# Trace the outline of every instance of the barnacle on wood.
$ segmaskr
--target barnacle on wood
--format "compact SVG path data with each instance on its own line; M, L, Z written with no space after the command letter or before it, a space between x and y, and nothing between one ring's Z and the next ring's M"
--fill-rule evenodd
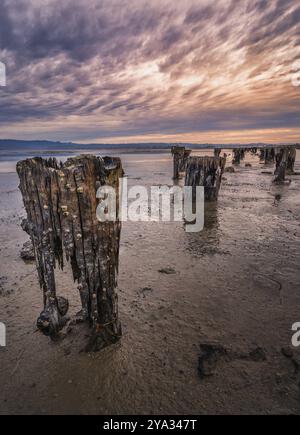
M66 163L58 165L55 159L32 158L18 163L17 170L20 180L20 187L27 215L27 222L24 228L29 234L35 248L36 260L40 285L43 291L44 308L37 322L38 328L45 334L54 339L65 325L69 302L56 294L55 270L56 264L63 268L64 258L71 263L74 280L78 282L82 305L82 314L92 327L92 334L87 350L96 351L118 340L121 335L121 327L119 323L116 290L121 224L119 220L112 222L98 223L96 213L98 202L96 195L96 186L109 185L116 189L118 202L119 180L123 175L121 161L117 158L101 158L89 155L67 159Z

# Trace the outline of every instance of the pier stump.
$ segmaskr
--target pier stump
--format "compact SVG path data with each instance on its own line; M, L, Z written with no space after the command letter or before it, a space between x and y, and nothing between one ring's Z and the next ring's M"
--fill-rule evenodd
M275 161L275 148L264 148L262 151L262 159L266 165L271 164L273 164Z
M121 327L118 317L118 301L116 293L121 225L118 215L116 221L98 222L96 212L99 201L95 196L99 186L106 185L116 188L118 209L118 195L119 179L123 174L121 162L118 158L100 158L93 156L79 156L58 164L55 159L34 158L19 162L17 168L24 205L27 213L26 230L29 234L33 243L40 285L43 292L44 308L37 321L38 328L46 335L55 340L67 321L68 301L56 293L55 266L63 268L65 259L71 263L74 281L77 281L81 298L83 319L88 322L93 330L86 351L97 351L118 340L121 335Z
M242 159L243 160L245 156L245 151L242 149L233 149L233 159L232 164L237 165L239 165Z
M186 150L185 147L177 146L173 146L171 150L173 157L173 179L176 179L175 180L179 178L179 174L180 172L184 172L186 170L186 166L187 160L191 153L191 150Z
M296 147L290 146L288 147L287 162L286 171L287 175L294 175L295 173L294 168L296 157Z
M288 151L288 147L283 147L285 148L279 148L275 149L275 155L276 167L274 175L274 179L273 182L276 183L283 183L285 180L287 165Z
M187 161L185 184L187 186L204 186L205 198L206 201L216 201L218 198L219 191L226 163L226 159L219 157L189 157Z

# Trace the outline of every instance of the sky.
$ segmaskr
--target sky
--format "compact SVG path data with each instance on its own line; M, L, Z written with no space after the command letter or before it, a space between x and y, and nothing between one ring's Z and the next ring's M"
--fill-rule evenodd
M178 1L168 0L0 0L0 61L6 65L6 87L0 87L0 139L41 139L93 143L181 142L202 143L300 142L300 86L293 85L300 83L300 29L300 0L184 0Z

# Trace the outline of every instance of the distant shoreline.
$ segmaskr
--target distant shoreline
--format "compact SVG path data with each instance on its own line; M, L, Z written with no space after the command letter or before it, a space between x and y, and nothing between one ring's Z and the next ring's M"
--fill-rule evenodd
M260 143L241 144L237 143L227 144L219 144L176 143L145 143L109 144L82 144L70 142L59 142L40 140L31 141L10 139L0 139L0 152L8 149L12 153L17 151L32 150L48 150L50 154L67 152L68 150L77 151L89 149L92 150L102 149L127 150L132 150L132 152L145 150L145 152L159 152L171 149L172 146L176 145L194 149L233 148L261 148L270 147L291 146L295 146L300 150L300 143L278 143L274 144Z

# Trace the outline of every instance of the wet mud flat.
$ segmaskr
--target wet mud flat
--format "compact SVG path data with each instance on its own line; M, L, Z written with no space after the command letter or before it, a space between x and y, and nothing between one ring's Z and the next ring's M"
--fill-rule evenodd
M78 414L130 414L275 413L287 414L300 412L300 349L290 349L292 324L299 321L300 292L299 249L300 176L293 176L291 185L272 186L272 176L265 173L273 169L261 165L256 157L248 155L234 173L226 173L220 190L218 204L208 204L205 211L205 229L200 233L186 233L181 223L123 223L121 240L119 286L119 309L124 334L120 342L95 355L81 352L87 332L84 325L73 325L64 340L53 343L36 331L35 321L41 311L42 298L34 265L24 263L18 254L27 237L20 227L23 212L16 173L1 174L0 247L1 251L0 306L0 321L7 325L7 348L0 348L0 413L37 414L65 413ZM147 155L136 153L121 156L130 185L172 184L172 156L166 153ZM66 269L58 274L58 292L68 297L72 314L79 310L80 303L76 287ZM298 152L295 171L300 172L300 157ZM244 167L247 162L253 166Z

